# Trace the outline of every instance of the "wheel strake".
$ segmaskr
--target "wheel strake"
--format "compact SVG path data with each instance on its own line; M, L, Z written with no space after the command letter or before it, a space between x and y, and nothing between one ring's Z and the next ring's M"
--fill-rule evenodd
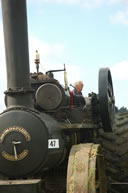
M102 130L100 130L100 137L101 145L103 149L104 153L106 173L109 186L108 188L110 193L128 193L128 113L122 114L118 114L120 113L116 114L115 119L114 131L111 133L106 133Z

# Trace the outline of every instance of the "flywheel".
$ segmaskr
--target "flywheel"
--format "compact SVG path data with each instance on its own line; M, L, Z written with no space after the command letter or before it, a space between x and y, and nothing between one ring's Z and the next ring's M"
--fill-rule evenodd
M110 68L101 68L99 71L99 105L101 117L101 121L103 125L103 128L105 132L112 132L113 125L114 121L115 103L115 99L114 94L112 80L111 73L109 69Z
M105 173L104 164L104 160L100 145L99 144L87 143L88 144L84 144L74 145L71 150L69 157L68 165L67 178L67 193L107 193L107 187Z

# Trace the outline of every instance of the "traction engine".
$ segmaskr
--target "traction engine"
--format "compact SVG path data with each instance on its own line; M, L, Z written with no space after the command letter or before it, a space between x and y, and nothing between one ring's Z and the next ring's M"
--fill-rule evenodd
M103 193L107 192L106 182L104 168L104 161L101 147L97 142L99 128L103 128L105 132L112 132L114 117L114 95L111 74L109 68L101 68L99 72L99 94L91 93L85 98L82 96L73 96L67 85L63 87L58 80L54 79L54 73L61 70L51 70L44 74L39 71L39 66L37 60L37 72L29 74L28 43L26 9L26 0L2 0L2 8L5 44L7 72L7 89L5 95L6 110L0 114L0 120L0 192L4 193L11 190L15 193L23 193L27 187L28 189L27 193L38 193L42 192L49 193L71 193L86 192L90 193L95 192ZM62 70L65 72L65 68Z

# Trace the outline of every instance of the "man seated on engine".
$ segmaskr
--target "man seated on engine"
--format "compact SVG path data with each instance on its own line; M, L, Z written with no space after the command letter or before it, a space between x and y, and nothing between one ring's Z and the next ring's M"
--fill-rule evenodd
M73 94L75 95L79 95L83 96L82 93L83 86L84 86L82 81L78 81L74 83L74 87L75 87L73 90Z
M83 86L84 86L82 81L78 81L74 83L74 89L73 89L71 97L71 101L75 108L76 107L87 107L85 106L86 104L85 98L82 93Z

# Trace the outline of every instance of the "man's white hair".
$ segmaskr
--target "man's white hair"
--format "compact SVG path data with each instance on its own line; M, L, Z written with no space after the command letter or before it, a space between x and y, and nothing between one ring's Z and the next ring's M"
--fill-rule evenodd
M83 82L82 81L78 81L74 83L75 88L77 85L82 84L83 86Z

